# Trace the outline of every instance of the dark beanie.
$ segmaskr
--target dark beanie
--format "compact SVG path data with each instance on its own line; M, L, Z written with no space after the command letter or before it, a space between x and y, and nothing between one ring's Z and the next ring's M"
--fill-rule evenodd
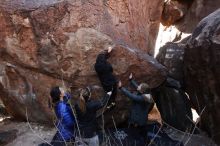
M52 102L55 103L59 101L60 99L61 92L58 86L54 87L53 87L50 92L50 95L52 99Z

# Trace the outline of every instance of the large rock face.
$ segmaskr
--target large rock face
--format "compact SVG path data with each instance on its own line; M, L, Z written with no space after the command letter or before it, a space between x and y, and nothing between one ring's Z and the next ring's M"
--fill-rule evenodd
M184 4L188 9L189 10L185 11L184 16L182 20L176 23L175 24L175 25L181 32L190 33L193 31L199 22L200 21L205 17L216 10L220 7L220 1L218 0L213 0L209 1L205 0L181 0L180 2Z
M93 68L97 54L109 46L116 46L112 54L110 61L113 66L115 74L126 83L129 72L133 72L138 80L142 80L147 81L153 88L162 83L166 75L165 68L147 54L153 50L157 32L162 6L162 0L156 0L149 4L149 1L115 1L111 0L107 1L80 1L58 2L54 0L33 2L28 0L23 3L19 3L19 1L1 1L0 14L0 91L0 95L10 114L17 118L25 119L27 110L29 120L40 122L47 122L51 119L52 115L47 103L50 88L55 85L59 85L72 86L72 90L89 85L100 85L99 81ZM118 110L123 111L119 103ZM123 116L119 115L115 119L119 119ZM123 100L119 96L118 101ZM117 116L116 112L113 113Z
M184 49L185 45L182 43L174 43L170 42L160 48L160 52L159 53L156 57L157 60L167 68L169 77L166 82L156 90L153 93L156 98L155 101L160 112L162 118L164 122L180 130L185 131L190 131L190 128L193 126L191 120L190 122L190 117L192 120L191 106L187 96L182 89L183 89L184 85L184 69L183 71L184 64L183 60L184 54Z
M219 132L220 126L219 127L220 119L220 108L219 110L220 104L220 9L219 9L208 16L201 21L193 32L192 36L188 42L188 46L185 50L185 60L184 58L185 66L185 75L187 83L187 87L188 91L191 96L191 100L199 113L204 109L204 111L201 116L201 120L202 128L208 132L208 134L214 138L219 145L220 143L220 136Z
M152 91L152 93L155 98L155 102L161 115L163 122L166 126L168 123L168 125L180 130L189 132L191 128L193 125L191 121L192 117L191 107L187 96L184 92L184 91L174 85L179 83L178 82L178 81L168 78L166 82L158 88Z
M154 48L155 41L156 35L157 37L158 28L163 7L163 0L157 0L153 1L153 2L149 0L145 1L140 0L136 1L120 0L106 0L102 1L96 0L92 1L74 0L70 0L67 2L63 2L56 0L52 0L46 1L38 0L34 2L30 0L26 0L25 2L21 2L13 0L8 1L4 0L0 2L1 7L11 11L17 11L21 10L22 11L19 15L13 14L13 22L17 22L18 26L19 20L26 19L22 26L27 26L29 21L34 28L33 31L37 37L40 36L44 36L48 33L54 35L63 32L75 31L79 28L84 27L88 27L93 28L110 36L113 40L119 44L127 45L131 47L139 48L152 53ZM64 34L57 38L58 43L62 42L66 35ZM40 6L44 6L44 8L37 8ZM47 6L51 4L54 6Z

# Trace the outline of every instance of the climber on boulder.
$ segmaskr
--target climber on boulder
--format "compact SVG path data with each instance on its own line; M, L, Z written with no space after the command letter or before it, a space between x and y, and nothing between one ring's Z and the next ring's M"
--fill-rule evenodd
M58 87L53 87L50 92L50 94L53 104L54 109L57 119L56 125L57 131L55 135L52 140L51 144L54 146L63 146L67 144L65 143L74 143L75 139L75 128L74 130L75 122L75 118L72 110L70 105L67 103L71 96L69 93L65 92L63 88L56 86Z
M148 88L147 84L143 83L138 86L136 82L132 79L132 73L129 77L129 79L132 85L136 88L138 92L136 93L132 93L124 87L122 87L122 83L119 80L118 87L122 93L128 97L132 102L132 104L130 108L129 125L129 127L134 128L138 131L139 134L144 136L145 140L143 141L148 142L147 135L147 122L149 110L151 106L152 103L154 103L154 101L150 94L145 94L145 93Z
M108 104L107 108L109 109L115 106L115 99L117 95L117 80L115 76L113 74L113 70L112 66L107 60L110 56L111 50L112 52L112 47L109 47L104 53L100 53L97 57L96 62L94 66L95 70L96 71L105 92L113 91L112 92L112 94L108 102Z
M80 144L78 145L83 145L84 142L85 144L89 146L99 146L98 130L97 131L98 127L96 116L96 112L107 104L107 102L109 99L112 93L111 91L106 94L101 100L92 100L91 97L91 92L89 87L82 89L81 88L79 100L77 102L75 106L77 117L77 118L79 125L80 133L79 138L81 138L81 140L82 144Z

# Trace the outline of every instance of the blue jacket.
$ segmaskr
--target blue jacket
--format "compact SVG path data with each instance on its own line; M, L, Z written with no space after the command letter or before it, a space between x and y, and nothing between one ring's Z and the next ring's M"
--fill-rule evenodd
M74 132L75 118L73 114L72 110L70 106L67 102L69 98L71 98L70 94L65 93L64 99L63 101L59 101L55 106L55 113L57 117L57 121L58 120L56 124L57 128L57 139L63 141L67 141L75 138Z
M148 113L150 108L151 103L148 103L140 93L134 94L136 93L131 93L130 91L123 87L121 89L122 93L128 97L132 102L130 110L129 123L130 124L136 124L140 126L143 126L147 124L148 117ZM131 84L136 88L138 86L134 80L131 80Z

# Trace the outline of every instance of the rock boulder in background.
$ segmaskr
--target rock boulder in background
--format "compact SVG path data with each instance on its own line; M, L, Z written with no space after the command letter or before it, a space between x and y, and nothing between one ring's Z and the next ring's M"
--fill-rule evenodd
M218 10L211 14L205 18L198 24L191 37L187 44L185 51L184 63L185 65L184 69L185 73L186 82L186 86L194 106L201 115L201 123L202 129L206 131L219 145L220 143L220 136L219 132L220 126L219 127L220 119L220 109L219 111L220 103L220 8ZM204 112L201 114L201 113L204 108Z
M160 51L156 57L157 61L166 67L168 71L169 76L177 80L183 85L184 81L183 65L184 49L184 44L179 43L175 43L169 42L168 43L164 45L164 46L160 48Z
M163 1L161 0L155 0L149 4L149 1L125 1L119 0L115 1L111 0L107 1L70 1L58 1L54 0L33 2L29 0L23 2L12 0L10 1L1 1L0 12L0 78L0 96L10 114L18 119L26 119L26 108L28 113L28 117L30 121L48 123L52 116L52 113L47 104L50 88L55 85L64 85L68 87L72 86L72 90L90 85L100 85L99 81L93 68L97 54L104 50L109 46L116 46L113 52L110 61L112 63L116 76L124 81L125 85L129 73L133 72L138 81L141 80L147 81L152 87L156 87L164 81L166 74L165 68L147 54L152 52L156 38ZM121 113L126 105L119 105L124 102L119 102L118 109ZM118 115L115 119L121 119L122 115ZM125 99L118 97L118 101Z
M184 17L184 16L187 11L187 5L186 3L182 3L178 1L173 0L169 0L165 2L163 12L162 11L161 23L165 26L169 26L174 24L179 20Z
M196 27L199 22L205 17L216 10L220 7L220 1L218 0L213 0L209 1L205 0L178 0L185 5L188 9L184 16L184 18L179 21L178 22L174 24L177 28L179 30L182 32L187 33L192 33L192 32Z

